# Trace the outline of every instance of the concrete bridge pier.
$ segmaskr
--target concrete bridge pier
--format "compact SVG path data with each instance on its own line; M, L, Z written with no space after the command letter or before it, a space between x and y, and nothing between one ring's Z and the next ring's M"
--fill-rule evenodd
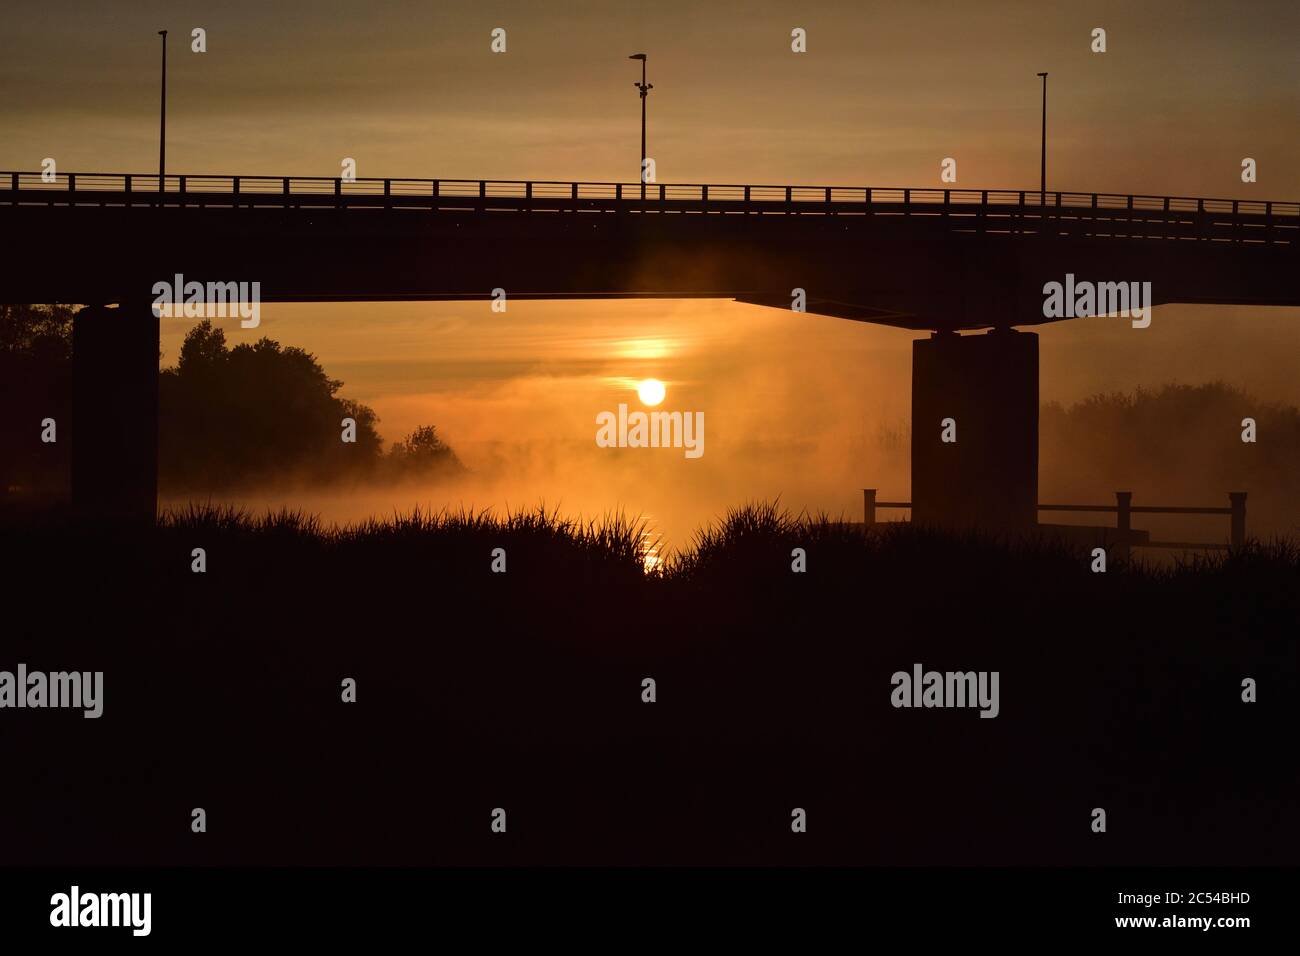
M152 526L156 518L158 473L158 374L160 322L148 300L110 308L99 304L80 309L73 321L73 393L71 442L71 488L74 513L83 518Z
M913 343L912 407L912 516L915 523L952 528L979 528L1007 532L1031 529L1037 524L1038 478L1039 368L1038 334L997 328L985 334L936 333Z

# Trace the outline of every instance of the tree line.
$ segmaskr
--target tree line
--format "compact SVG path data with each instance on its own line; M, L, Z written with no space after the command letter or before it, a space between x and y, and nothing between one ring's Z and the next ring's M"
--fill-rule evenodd
M385 450L374 409L339 394L344 383L329 376L313 353L266 338L229 348L223 331L205 319L187 333L176 365L159 371L159 480L163 491L216 491L286 481L320 484L344 481L382 481L452 474L464 468L432 424L421 426ZM0 483L9 494L57 495L67 490L73 426L71 410L73 306L0 306L0 399L6 412L0 418ZM42 442L40 423L48 418L57 422L57 442Z

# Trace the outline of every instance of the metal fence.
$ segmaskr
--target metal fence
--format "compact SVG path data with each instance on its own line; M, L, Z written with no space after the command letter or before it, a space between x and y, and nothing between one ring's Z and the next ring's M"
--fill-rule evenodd
M1119 549L1125 552L1131 547L1145 547L1194 550L1215 550L1241 547L1246 541L1246 492L1229 492L1229 507L1202 507L1147 505L1132 505L1132 492L1116 492L1116 505L1064 504L1038 504L1038 512L1111 513L1116 514L1115 537ZM1221 515L1230 517L1229 543L1210 542L1150 541L1135 533L1131 523L1133 514ZM877 525L877 509L912 509L912 502L877 500L877 489L864 489L864 525L868 527Z
M48 175L37 172L0 171L0 201L13 205L172 206L214 208L402 208L530 211L594 211L683 212L754 215L898 216L946 220L952 229L980 232L1028 232L1130 237L1196 239L1290 245L1300 241L1300 202L1118 194L1071 191L943 189L937 188L587 182L263 176L134 174L73 172Z

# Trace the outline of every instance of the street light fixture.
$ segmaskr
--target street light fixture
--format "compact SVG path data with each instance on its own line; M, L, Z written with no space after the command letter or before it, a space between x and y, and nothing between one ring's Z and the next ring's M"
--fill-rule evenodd
M160 193L165 192L165 139L166 105L167 47L166 43L168 30L161 30L157 33L162 39L162 76L160 114L159 174L159 184L158 188Z
M1040 72L1036 74L1042 78L1042 123L1041 146L1040 177L1040 207L1045 206L1046 158L1046 104L1047 72Z
M633 83L639 90L641 102L641 157L639 178L641 183L641 200L645 199L647 149L646 144L646 101L649 90L654 88L646 82L647 55L643 52L629 56L629 59L642 61L642 78L640 83Z

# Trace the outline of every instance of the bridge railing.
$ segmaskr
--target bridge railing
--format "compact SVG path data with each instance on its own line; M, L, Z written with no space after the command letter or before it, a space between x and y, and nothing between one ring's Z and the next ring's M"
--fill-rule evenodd
M1246 492L1228 492L1230 506L1223 507L1132 505L1132 492L1116 492L1116 505L1072 504L1037 504L1038 512L1111 513L1116 515L1117 544L1122 553L1132 547L1144 547L1191 550L1223 550L1241 547L1246 541ZM1207 515L1229 516L1230 522L1228 542L1151 541L1133 534L1132 519L1133 514ZM878 501L876 489L863 489L864 509L864 525L868 527L877 524L877 509L911 510L913 503L906 501Z
M1094 208L1300 216L1300 201L1252 200L1061 191L1046 191L1041 204L1039 190L971 189L923 187L869 187L732 184L649 183L645 187L646 199L727 202L869 203L914 205L1025 205L1050 208ZM237 195L372 195L509 198L602 198L641 199L640 183L554 181L250 176L206 174L170 174L165 177L165 192ZM56 173L1 171L0 190L95 191L153 194L160 192L158 174L87 173Z
M1208 239L1289 244L1300 242L1300 202L1059 191L942 188L586 182L259 176L172 173L160 181L158 174L0 172L0 201L12 204L94 205L307 206L405 206L429 208L503 208L524 211L534 208L818 215L876 215L950 219L957 230L1070 233L1081 223L1155 223L1165 231L1128 227L1114 234L1101 227L1085 234Z

